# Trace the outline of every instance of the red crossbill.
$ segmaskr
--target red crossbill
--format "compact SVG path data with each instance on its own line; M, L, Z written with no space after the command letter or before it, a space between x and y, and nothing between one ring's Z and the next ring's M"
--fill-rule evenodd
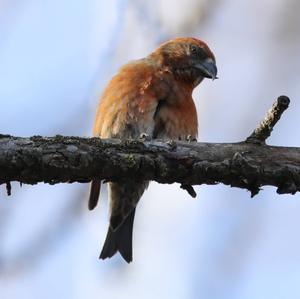
M205 78L216 79L217 69L213 53L203 41L193 38L176 38L163 44L148 56L144 58L130 62L122 67L110 81L102 94L97 110L93 131L93 135L103 138L138 139L142 134L159 139L185 140L189 135L192 139L197 137L197 114L192 95L193 89ZM123 258L128 262L132 261L132 232L136 205L150 182L146 181L135 181L125 177L123 181L108 183L110 215L110 222L106 239L100 257L102 259L109 258L119 251ZM91 185L89 204L91 210L97 205L101 184L100 180L94 180Z

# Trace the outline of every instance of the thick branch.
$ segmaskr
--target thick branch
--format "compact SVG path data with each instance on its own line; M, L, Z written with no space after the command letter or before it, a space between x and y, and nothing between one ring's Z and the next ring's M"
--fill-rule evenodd
M245 142L217 144L210 143L174 142L126 140L70 137L59 136L48 138L37 136L29 138L23 138L6 135L0 135L0 184L6 184L8 196L11 191L11 181L32 184L43 182L53 184L65 182L88 182L94 179L99 179L107 181L142 180L152 180L162 183L181 183L181 188L186 190L194 198L196 194L192 185L221 183L250 190L252 197L259 192L261 186L268 185L277 187L277 193L294 193L300 190L300 148L266 146L265 141L270 135L275 125L283 112L289 106L289 99L281 95L258 127Z
M300 190L300 148L277 147L247 143L227 143L223 144L178 142L170 144L157 141L146 142L134 141L123 141L115 139L107 140L101 140L97 138L66 137L58 136L50 138L44 138L37 136L30 138L23 138L1 135L0 140L0 184L16 181L29 184L41 182L53 184L65 182L88 182L95 178L118 181L127 179L138 180L154 180L160 183L172 183L176 182L186 185L224 183L222 184L249 189L254 196L262 185L269 185L276 186L279 193L294 193Z

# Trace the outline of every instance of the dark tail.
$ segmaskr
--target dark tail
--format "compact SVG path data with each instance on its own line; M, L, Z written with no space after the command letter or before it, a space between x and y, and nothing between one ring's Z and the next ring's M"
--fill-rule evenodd
M99 197L101 186L101 181L99 180L93 180L91 184L90 193L89 201L88 202L88 206L89 210L93 210L97 205Z
M110 258L115 255L118 250L121 255L129 264L132 260L132 237L134 218L135 212L135 208L128 216L118 229L114 231L109 227L105 242L99 258L102 259Z

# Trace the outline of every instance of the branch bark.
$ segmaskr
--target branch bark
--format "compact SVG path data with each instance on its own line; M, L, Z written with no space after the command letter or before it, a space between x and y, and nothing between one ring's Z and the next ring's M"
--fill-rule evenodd
M7 184L7 189L10 193L10 181L17 181L21 183L34 184L41 182L52 184L60 183L87 182L97 178L105 181L144 180L152 180L162 183L181 183L183 188L188 191L191 195L195 195L191 185L210 184L216 184L220 183L249 190L253 196L259 192L261 186L268 185L277 187L277 193L294 193L300 190L300 148L269 146L262 142L253 141L254 132L246 141L237 143L204 143L175 141L167 142L156 140L150 141L68 137L59 136L51 137L36 136L29 138L24 138L5 135L0 135L0 184ZM275 121L267 122L263 130L264 139L257 138L262 141L269 136L274 126L284 109L279 112L275 105L265 119L278 119ZM278 113L275 118L270 117L270 113ZM278 106L281 102L279 97L277 101ZM263 127L263 121L259 128Z

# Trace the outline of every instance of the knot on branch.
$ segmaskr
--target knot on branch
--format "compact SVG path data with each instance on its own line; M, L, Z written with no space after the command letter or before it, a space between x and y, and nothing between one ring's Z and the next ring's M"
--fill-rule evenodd
M260 169L255 162L251 158L247 156L247 152L236 152L233 157L231 163L231 170L235 175L240 174L240 180L237 180L235 185L230 184L233 186L245 188L251 192L251 196L252 198L259 193L260 189L260 185L257 178L259 177L260 173Z

